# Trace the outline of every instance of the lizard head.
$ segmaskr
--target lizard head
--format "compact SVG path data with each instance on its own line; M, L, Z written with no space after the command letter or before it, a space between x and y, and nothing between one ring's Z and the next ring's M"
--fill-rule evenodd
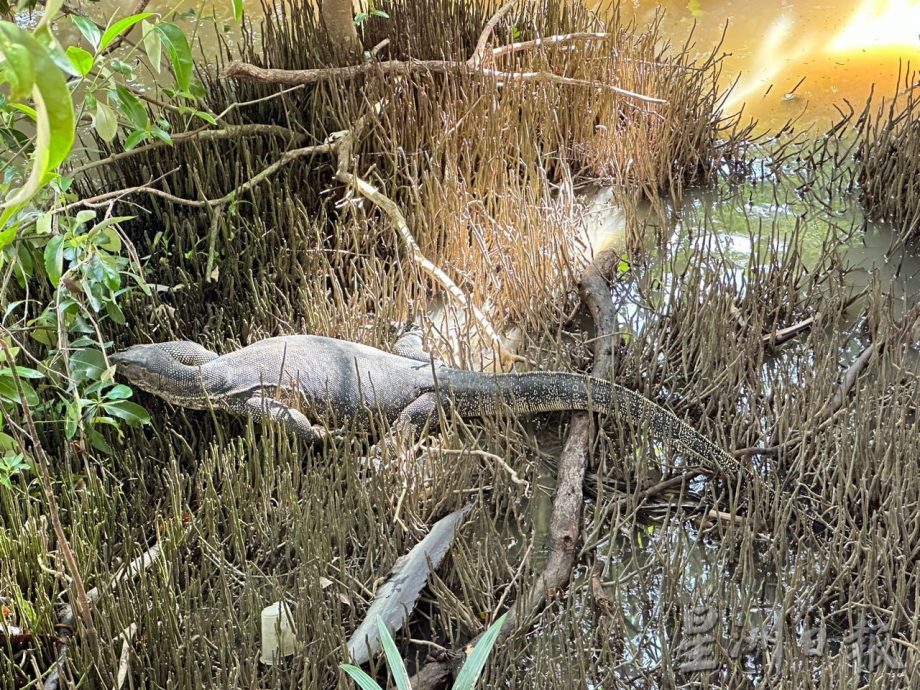
M181 364L167 351L156 344L139 344L112 355L109 360L116 364L116 371L119 375L130 383L148 392L164 397L164 393L170 389L165 383L176 377L177 369Z

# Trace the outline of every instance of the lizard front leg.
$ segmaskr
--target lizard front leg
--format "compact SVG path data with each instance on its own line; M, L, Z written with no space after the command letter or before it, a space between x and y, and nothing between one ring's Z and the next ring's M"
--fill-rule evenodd
M256 395L249 398L245 404L245 412L254 418L262 420L269 419L280 423L287 429L296 433L300 438L309 443L320 443L328 434L327 430L319 425L312 425L309 419L298 410L268 397Z

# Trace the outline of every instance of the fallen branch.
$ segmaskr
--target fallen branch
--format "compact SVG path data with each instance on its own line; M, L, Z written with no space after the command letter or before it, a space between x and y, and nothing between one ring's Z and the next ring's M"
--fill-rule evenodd
M101 166L149 152L156 149L187 143L194 141L219 140L250 136L273 135L286 137L292 140L302 141L306 136L283 126L268 124L246 124L244 125L228 125L221 129L214 129L202 128L176 134L171 136L171 143L158 140L150 144L110 155L104 158L88 162L69 171L70 176L84 173Z
M666 104L665 100L641 94L610 84L594 80L569 78L543 71L533 72L505 72L471 65L467 62L444 60L395 60L346 66L295 70L264 68L237 60L230 63L223 73L224 77L235 79L293 86L318 83L338 79L352 79L373 74L408 76L415 74L455 74L520 81L546 81L564 85L585 86L609 90L627 97L651 104Z
M601 40L609 36L603 33L578 33L554 36L502 46L488 51L487 45L495 27L513 6L511 1L497 10L484 26L471 56L466 60L392 60L335 67L328 67L297 70L265 68L237 60L232 61L223 72L223 78L287 85L291 86L313 84L335 80L349 80L372 75L455 74L513 81L546 81L563 85L584 86L609 90L629 98L652 104L666 104L665 100L641 94L600 81L570 78L543 71L504 72L486 67L487 58L494 58L546 45L556 45L579 40Z
M805 319L788 327L774 331L762 337L763 344L771 350L775 350L800 334L809 330L817 323L821 321L821 314L818 313L813 316Z

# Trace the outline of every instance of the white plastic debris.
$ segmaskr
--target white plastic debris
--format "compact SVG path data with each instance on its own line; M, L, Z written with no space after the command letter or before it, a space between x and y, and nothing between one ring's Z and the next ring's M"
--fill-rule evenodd
M276 602L261 611L261 650L260 661L267 665L273 665L284 657L293 654L296 641L293 629L291 610L285 602Z

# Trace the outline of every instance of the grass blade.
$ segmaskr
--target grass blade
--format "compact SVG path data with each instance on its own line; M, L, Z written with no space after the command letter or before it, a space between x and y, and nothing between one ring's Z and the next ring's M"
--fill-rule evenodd
M500 632L507 614L507 612L493 623L477 644L462 668L451 690L472 690L478 680Z

